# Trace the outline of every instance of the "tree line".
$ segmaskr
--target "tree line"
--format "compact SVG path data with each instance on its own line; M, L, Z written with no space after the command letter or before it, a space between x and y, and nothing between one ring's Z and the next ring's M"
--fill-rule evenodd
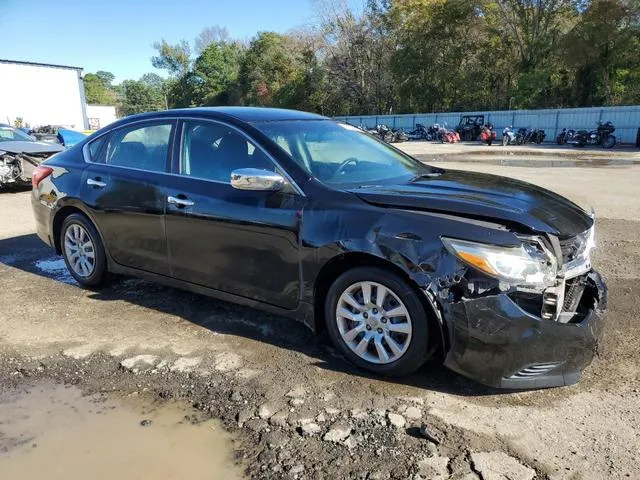
M166 79L152 73L115 85L109 71L84 75L87 103L117 104L123 115L158 109L195 106L252 105L300 109L330 115L370 114L600 106L640 103L640 0L368 0L362 9L351 8L345 0L321 0L316 3L316 24L284 33L259 32L249 42L231 38L223 26L204 29L192 44L184 40L172 45L163 39L153 44L156 53L151 59L152 66L167 73Z

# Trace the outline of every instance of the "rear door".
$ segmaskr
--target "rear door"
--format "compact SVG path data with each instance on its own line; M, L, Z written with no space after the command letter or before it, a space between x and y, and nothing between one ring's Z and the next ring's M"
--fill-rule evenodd
M138 123L120 128L91 142L85 152L88 162L83 181L83 199L92 210L108 251L113 260L122 265L168 276L169 270L165 231L166 189L173 137L176 125L176 120L162 120Z
M166 225L172 276L187 281L248 298L291 309L298 305L300 293L299 246L299 230L304 197L290 185L281 191L274 192L238 190L230 185L231 170L242 168L256 168L274 171L278 168L269 157L240 131L223 123L211 121L186 120L182 123L180 139L175 142L182 147L174 165L174 174L168 194L180 203L168 203Z

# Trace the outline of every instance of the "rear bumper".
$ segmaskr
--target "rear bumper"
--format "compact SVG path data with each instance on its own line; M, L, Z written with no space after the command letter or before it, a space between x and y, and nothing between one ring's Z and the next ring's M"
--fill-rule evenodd
M560 323L539 318L523 310L506 294L461 301L449 306L444 313L450 331L450 347L444 362L448 368L479 382L493 387L518 389L555 387L574 384L579 380L582 372L593 360L602 336L607 305L607 289L598 272L591 272L588 277L595 287L593 307L580 323Z

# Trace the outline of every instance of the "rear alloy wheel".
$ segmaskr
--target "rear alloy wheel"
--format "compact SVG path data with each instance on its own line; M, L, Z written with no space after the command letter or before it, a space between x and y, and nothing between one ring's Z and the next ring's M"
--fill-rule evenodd
M103 283L107 275L105 251L99 235L92 223L82 214L72 214L64 220L61 230L60 242L63 255L67 269L80 285L94 287Z
M354 364L377 373L387 375L401 375L410 373L420 367L428 359L429 352L427 319L421 303L410 286L396 275L381 269L370 267L361 267L349 271L338 278L329 290L325 305L325 313L328 331L336 347Z

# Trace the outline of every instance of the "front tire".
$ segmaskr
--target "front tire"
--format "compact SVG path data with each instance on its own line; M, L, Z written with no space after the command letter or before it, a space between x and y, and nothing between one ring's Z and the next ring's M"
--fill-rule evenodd
M430 355L428 319L423 306L411 286L398 276L386 270L375 267L358 267L346 272L336 279L330 288L325 300L325 321L329 335L334 345L346 358L359 367L381 375L392 376L399 376L411 373L423 365Z
M609 149L614 147L616 143L616 137L610 134L606 136L602 142L602 147L606 149Z
M105 283L108 275L105 249L97 229L87 217L78 213L74 213L65 218L60 231L60 243L63 257L68 270L77 282L83 286L90 287L98 287Z

